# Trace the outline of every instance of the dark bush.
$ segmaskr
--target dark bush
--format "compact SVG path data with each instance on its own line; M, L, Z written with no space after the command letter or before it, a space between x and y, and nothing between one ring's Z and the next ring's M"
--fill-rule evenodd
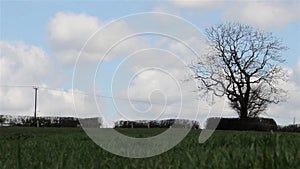
M233 118L208 118L206 124L206 129L213 129L215 122L216 124L219 120L219 123L216 129L219 130L246 130L265 131L269 131L273 130L273 131L277 130L277 126L276 122L272 119L266 118L249 118L245 119Z

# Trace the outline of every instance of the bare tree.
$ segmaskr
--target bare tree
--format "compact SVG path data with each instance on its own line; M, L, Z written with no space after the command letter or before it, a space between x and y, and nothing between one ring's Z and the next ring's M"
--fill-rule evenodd
M281 80L285 81L287 77L283 69L279 64L285 61L281 56L283 51L287 49L278 38L269 33L258 30L250 26L237 23L225 23L206 29L206 34L208 38L210 49L204 57L201 57L197 63L192 65L192 68L195 72L195 76L200 82L199 89L207 93L210 92L217 96L222 96L226 95L230 102L230 106L237 112L240 118L256 117L266 109L269 104L273 103L277 103L284 100L285 91L277 86Z

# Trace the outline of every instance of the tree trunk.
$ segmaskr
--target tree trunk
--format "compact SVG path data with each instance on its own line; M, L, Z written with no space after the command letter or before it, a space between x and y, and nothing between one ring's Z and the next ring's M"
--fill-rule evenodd
M241 116L240 117L241 119L245 119L248 118L247 113L247 111L243 110L241 112Z
M247 104L241 103L241 108L240 117L241 119L245 119L248 118L248 113Z

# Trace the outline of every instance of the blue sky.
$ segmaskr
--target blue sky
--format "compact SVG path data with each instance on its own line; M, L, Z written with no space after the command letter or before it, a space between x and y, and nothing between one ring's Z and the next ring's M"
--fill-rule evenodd
M123 16L128 14L147 11L151 11L151 6L144 2L143 3L133 2L122 2L118 1L114 2L94 2L88 3L86 2L74 1L67 3L67 1L61 2L57 1L51 2L42 2L34 1L30 2L14 1L1 1L1 38L8 40L18 40L25 41L31 44L41 46L47 49L48 45L46 43L46 32L47 24L54 14L58 12L63 12L84 13L101 18L103 20L107 20L116 19Z
M60 28L55 20L69 19L75 22L77 18L99 26L124 16L144 12L162 12L180 16L195 25L199 30L203 31L206 27L226 21L242 22L266 31L274 32L274 35L282 39L284 44L290 49L282 54L287 61L284 65L293 77L297 77L299 72L300 42L299 1L291 1L287 2L283 1L264 1L260 3L253 1L247 1L243 3L239 1L232 1L228 2L220 0L218 1L188 2L186 1L131 1L127 2L119 1L103 1L99 2L93 1L50 1L1 1L1 14L0 39L7 48L3 47L3 51L16 55L17 62L12 59L10 63L16 62L16 64L21 60L18 51L10 51L15 45L16 49L25 50L25 56L28 51L28 56L22 57L30 57L34 58L35 52L43 55L43 63L46 65L41 65L41 70L47 66L49 71L42 71L38 68L29 68L26 60L19 65L22 72L17 72L16 78L2 79L1 84L19 85L40 83L38 84L49 87L58 88L65 91L70 90L72 83L73 64L70 64L70 58L61 58L62 53L70 52L71 47L77 47L76 44L61 46L62 41L59 32L56 28ZM113 96L110 89L112 76L116 68L126 54L123 56L107 61L101 67L102 74L97 74L97 86L100 93L107 96ZM299 115L297 97L292 95L292 100L282 107L292 107L291 112L284 115L279 113L285 108L276 108L275 116L282 117L281 121L287 121L285 118L289 119ZM0 101L3 108L0 113L5 113L8 109L15 114L21 109L23 113L30 112L32 108L31 102L20 100L20 105L24 105L23 109L15 107L7 101ZM69 96L63 94L49 93L46 90L44 98L49 97L60 100L62 104L67 105L71 103ZM66 106L60 109L48 108L46 98L41 104L41 112L45 112L44 115L48 115L52 111L72 111ZM122 72L125 75L123 80L133 75L133 72L129 69ZM111 112L113 111L112 103L105 103L106 111ZM18 76L23 77L25 72L34 74L30 78L17 78ZM293 91L299 92L298 83L296 79L295 85L291 87ZM128 85L118 84L118 94L122 93L122 89ZM153 38L149 38L146 46L152 43L159 43ZM132 87L136 87L135 93L139 93L139 82L137 81ZM25 98L32 93L29 91L20 98ZM15 72L8 69L2 68L2 72ZM5 52L1 57L6 60L8 56ZM91 25L78 25L85 29ZM5 97L9 91L1 92ZM141 49L144 44L137 43ZM71 37L68 42L75 41ZM142 20L140 24L146 24ZM78 42L83 44L84 40ZM88 102L86 97L84 103ZM31 76L27 74L25 76Z
M168 6L169 4L161 2L141 1L143 2L133 1L126 2L118 1L108 2L110 1L97 2L93 1L89 2L75 1L70 2L66 1L62 2L56 1L52 2L48 1L43 2L33 1L1 1L1 39L11 41L23 41L29 44L39 46L48 52L51 52L47 43L47 25L49 21L57 12L61 12L84 13L89 15L98 17L102 20L108 20L116 19L129 14L144 12L150 12L154 10L156 5ZM298 46L300 42L299 38L300 34L300 30L299 21L295 21L290 23L283 28L273 28L266 31L272 31L277 37L282 38L284 42L290 49L285 54L288 66L293 66L299 57L300 50ZM221 10L177 9L180 16L195 24L199 29L204 30L206 25L204 24L216 24L222 22L220 15Z

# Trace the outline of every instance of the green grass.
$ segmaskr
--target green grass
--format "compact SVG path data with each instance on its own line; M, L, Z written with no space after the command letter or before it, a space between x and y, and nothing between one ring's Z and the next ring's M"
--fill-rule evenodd
M98 146L79 128L14 128L0 127L0 168L6 169L21 168L35 169L36 168L58 168L65 169L88 168L86 169L99 168L103 169L110 168L129 168L127 169L136 168L142 169L149 168L153 169L158 168L164 169L189 168L199 168L203 169L208 168L214 169L221 168L229 169L260 168L272 168L285 169L289 168L293 169L300 168L300 134L294 133L275 133L253 132L223 131L216 131L208 141L203 144L198 144L199 131L194 130L179 144L169 151L155 157L140 159L131 159L114 155L102 149ZM149 137L163 131L160 129L120 129L120 132L133 137Z

